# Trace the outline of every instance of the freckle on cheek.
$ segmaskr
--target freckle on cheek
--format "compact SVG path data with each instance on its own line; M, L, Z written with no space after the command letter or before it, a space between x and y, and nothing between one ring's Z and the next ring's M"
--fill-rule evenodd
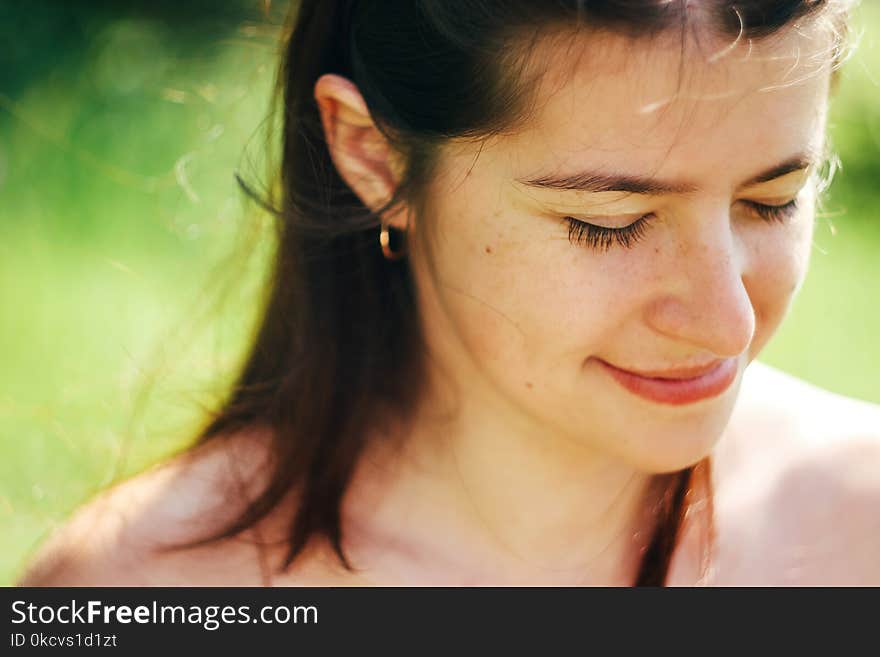
M492 249L491 247L487 245L485 248L485 253L490 254L492 253Z
M532 389L533 388L533 384L530 382L526 382L526 384L525 384L528 389Z

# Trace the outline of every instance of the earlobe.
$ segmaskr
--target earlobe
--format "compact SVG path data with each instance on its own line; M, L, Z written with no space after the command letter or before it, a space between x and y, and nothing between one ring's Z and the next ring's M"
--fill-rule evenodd
M314 94L320 113L326 143L335 166L343 179L369 209L376 210L384 205L393 195L399 180L393 151L384 135L378 130L358 89L350 80L336 74L325 74L316 81Z

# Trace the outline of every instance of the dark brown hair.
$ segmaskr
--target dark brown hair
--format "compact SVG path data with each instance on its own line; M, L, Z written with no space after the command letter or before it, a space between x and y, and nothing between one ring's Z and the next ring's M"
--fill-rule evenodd
M283 117L283 136L279 196L263 201L277 212L277 246L264 315L244 367L228 401L200 437L200 444L253 427L267 428L272 456L268 484L239 517L208 540L234 536L252 527L294 492L298 506L290 522L286 569L315 535L327 538L344 566L352 570L341 545L340 504L369 431L386 417L405 423L422 393L424 353L412 280L406 260L386 261L378 247L378 213L370 213L339 176L329 156L313 92L316 79L328 72L348 77L358 86L376 123L405 157L404 179L388 207L404 200L415 204L429 177L438 146L448 139L481 138L505 131L524 115L530 87L518 73L523 70L522 34L535 34L536 26L570 25L605 29L639 37L691 26L688 0L301 0L294 11L279 76ZM842 0L705 0L699 4L709 30L728 37L769 38L799 22L829 15L841 42L846 8ZM697 473L703 472L703 486L710 491L707 462L668 477L653 536L641 563L637 585L663 585Z

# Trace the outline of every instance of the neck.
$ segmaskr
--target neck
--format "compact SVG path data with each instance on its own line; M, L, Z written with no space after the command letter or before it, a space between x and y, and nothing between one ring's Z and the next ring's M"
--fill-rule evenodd
M343 510L352 560L365 577L382 584L563 585L585 584L628 585L635 581L643 550L652 535L654 506L666 478L643 473L516 413L491 394L471 387L452 409L443 394L430 395L421 406L398 448L384 436L374 436L350 487Z

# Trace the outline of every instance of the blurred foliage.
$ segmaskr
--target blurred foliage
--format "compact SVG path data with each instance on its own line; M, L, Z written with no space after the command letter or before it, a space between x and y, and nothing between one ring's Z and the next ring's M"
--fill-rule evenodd
M208 43L216 43L237 30L247 21L260 22L268 17L272 19L280 12L267 0L186 0L60 0L4 0L0 7L0 92L13 96L47 76L58 74L59 68L78 72L91 58L96 48L101 49L109 45L100 37L107 27L121 21L129 25L106 35L116 39L119 49L113 50L113 58L121 57L123 61L115 67L117 71L136 75L126 83L131 88L159 72L171 57L178 57L201 50ZM152 65L130 66L123 59L132 55L148 60L157 44L162 45Z
M0 72L0 378L0 582L8 582L32 543L94 490L167 454L188 440L223 393L259 304L259 284L266 245L261 238L262 219L244 202L232 174L238 169L260 175L267 108L273 83L278 32L286 7L255 0L234 2L4 2L0 4L3 61Z
M104 0L4 0L0 5L0 387L0 583L10 582L35 543L93 491L184 446L223 394L259 309L261 276L271 242L264 239L264 217L243 199L232 176L236 168L259 175L266 164L263 137L277 54L276 39L287 3L258 0ZM846 66L830 121L832 137L843 161L817 229L811 272L784 325L761 359L833 391L880 402L880 258L880 82L880 4L870 1L859 8L854 26L865 31L855 57Z

